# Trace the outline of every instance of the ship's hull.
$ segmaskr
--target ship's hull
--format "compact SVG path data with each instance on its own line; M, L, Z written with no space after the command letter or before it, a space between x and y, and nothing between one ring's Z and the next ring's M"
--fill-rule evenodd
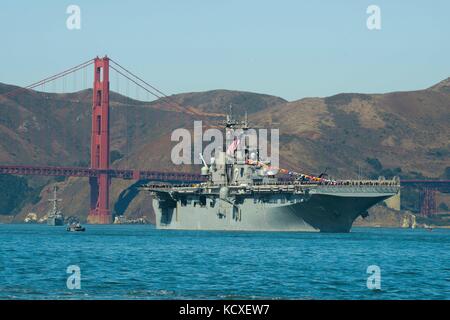
M52 226L60 226L64 225L64 218L61 216L51 216L47 218L47 225Z
M156 227L160 229L210 230L265 231L292 231L315 232L349 232L355 219L359 216L365 214L371 206L393 195L376 193L370 195L353 193L331 194L322 193L320 194L313 194L308 197L300 196L293 201L283 201L275 197L274 201L260 202L250 198L243 200L238 207L221 200L215 201L214 207L208 202L203 206L188 204L183 206L178 202L167 205L167 201L157 197L152 201L156 216Z

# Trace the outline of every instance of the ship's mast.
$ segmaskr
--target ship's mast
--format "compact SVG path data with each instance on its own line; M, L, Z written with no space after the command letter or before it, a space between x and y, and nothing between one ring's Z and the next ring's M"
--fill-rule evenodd
M57 186L54 186L53 191L53 198L47 200L51 203L52 203L52 208L51 213L53 214L57 214L58 212L58 202L60 202L63 200L57 198Z

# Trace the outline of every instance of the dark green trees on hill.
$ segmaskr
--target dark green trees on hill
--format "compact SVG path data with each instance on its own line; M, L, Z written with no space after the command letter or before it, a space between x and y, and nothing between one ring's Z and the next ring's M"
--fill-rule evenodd
M29 187L27 181L24 177L20 177L7 175L0 175L0 214L12 214L18 212L22 206L25 200L30 200L30 198L36 195L35 190Z

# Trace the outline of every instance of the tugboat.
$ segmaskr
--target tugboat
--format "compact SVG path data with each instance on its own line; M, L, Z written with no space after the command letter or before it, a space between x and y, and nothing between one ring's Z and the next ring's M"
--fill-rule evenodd
M85 227L81 226L81 224L79 223L74 223L70 224L67 228L67 231L72 232L83 232L85 231Z
M53 191L53 198L48 200L52 205L48 213L47 221L47 225L54 226L60 226L64 225L64 216L63 216L61 211L58 206L58 202L60 202L63 200L57 198L57 186L54 186Z

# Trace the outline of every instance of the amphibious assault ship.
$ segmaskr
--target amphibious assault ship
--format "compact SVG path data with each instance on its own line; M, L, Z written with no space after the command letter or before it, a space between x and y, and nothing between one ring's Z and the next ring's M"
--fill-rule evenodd
M63 200L57 198L57 188L58 187L54 186L53 191L53 198L47 200L51 203L51 207L48 213L47 222L48 225L55 226L60 226L64 225L64 216L63 216L61 211L58 206L58 202L62 201Z
M259 158L259 149L250 145L249 140L245 138L249 128L246 116L244 121L236 121L232 115L228 115L224 125L227 136L233 135L237 138L226 148L226 152L219 151L208 165L201 155L203 166L200 171L206 182L188 185L144 185L143 189L151 192L156 219L156 228L163 229L215 230L276 231L344 232L349 232L355 219L360 216L367 217L368 209L377 203L399 193L400 183L398 177L388 181L381 177L377 180L332 180L322 176L317 177L272 167L269 162ZM239 129L241 134L235 134Z

